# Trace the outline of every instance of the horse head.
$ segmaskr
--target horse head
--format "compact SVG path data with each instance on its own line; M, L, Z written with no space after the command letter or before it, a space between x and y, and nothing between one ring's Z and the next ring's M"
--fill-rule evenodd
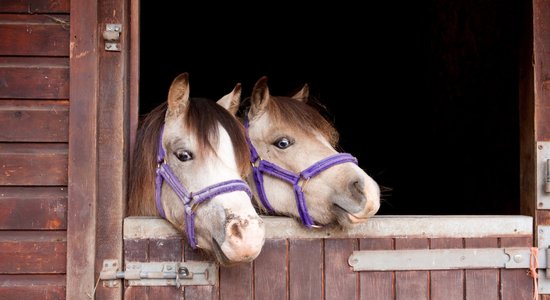
M366 221L377 212L380 206L380 190L378 185L363 169L358 166L356 158L346 153L339 153L336 149L338 133L332 124L316 109L307 103L309 96L309 86L305 85L300 91L291 97L274 96L270 94L266 77L262 77L256 83L253 89L245 122L251 153L253 172L249 175L248 180L259 206L269 212L297 217L308 227L336 223L346 227Z
M240 262L249 262L258 256L264 243L265 228L252 203L250 189L243 179L250 170L247 145L243 127L234 115L231 104L239 101L241 90L240 83L232 91L216 102L208 99L189 97L188 73L182 73L174 79L169 90L167 102L151 112L139 127L134 158L134 179L131 179L129 215L160 215L186 235L191 247L202 249L214 257L221 265L229 265ZM139 172L147 175L140 177Z

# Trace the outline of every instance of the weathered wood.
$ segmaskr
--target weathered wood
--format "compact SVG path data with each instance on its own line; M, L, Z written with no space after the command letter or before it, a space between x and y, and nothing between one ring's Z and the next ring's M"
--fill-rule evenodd
M66 237L64 231L0 231L0 274L16 274L65 273L66 263Z
M396 299L429 299L429 271L400 271L395 273L395 295ZM395 238L395 250L406 249L429 249L429 239L413 238Z
M515 270L509 269L503 269L500 274L501 288L502 293L501 296L501 300L532 299L534 290L533 285L533 280L525 269L519 269ZM532 247L532 238L525 237L523 238L501 238L500 243L500 247Z
M219 282L214 286L188 286L184 288L184 299L189 300L218 299ZM199 250L194 250L189 246L187 242L184 242L184 255L185 261L202 261L211 260L205 253Z
M3 300L16 300L29 299L52 300L65 299L65 275L0 275L0 295Z
M442 271L430 271L430 294L432 299L459 300L464 299L464 270L444 270ZM464 241L460 238L438 238L430 240L430 249L453 249L464 248Z
M70 98L69 121L71 127L69 133L69 155L70 159L68 171L69 179L69 192L67 240L67 299L78 299L85 295L92 295L97 277L95 271L96 235L97 220L98 162L97 143L98 135L97 131L98 125L98 93L97 89L99 85L98 62L99 39L98 34L98 1L72 0L70 7ZM63 86L68 88L68 75L63 82ZM64 93L57 93L68 96L68 90L63 89Z
M358 249L358 243L357 239L326 239L324 245L324 268L325 276L324 293L326 299L355 299L358 289L359 274L353 271L348 263L348 259L352 252Z
M69 56L69 17L65 15L24 15L0 14L0 31L2 40L10 42L0 43L0 55L25 56Z
M65 58L37 57L0 57L0 88L0 98L57 99L69 99L69 60ZM93 69L86 69L87 74Z
M129 38L130 42L129 67L129 81L130 83L128 88L129 92L129 149L134 149L135 138L138 126L139 112L139 100L140 66L140 20L139 18L131 17L130 20L130 34ZM140 14L140 0L130 0L130 16L139 16ZM129 167L131 170L131 163Z
M127 262L149 262L149 239L124 239L124 254L125 266ZM133 299L137 300L148 299L148 293L149 287L145 286L132 286L128 287L125 284L124 299ZM124 283L127 284L126 280Z
M19 13L27 13L31 14L36 13L68 13L70 8L70 0L54 0L56 1L48 0L2 0L2 4L0 8L0 12Z
M289 299L323 299L323 275L324 271L323 266L323 240L317 239L289 239L289 281L294 284L290 284Z
M386 300L390 300L394 299L394 289L393 280L394 272L378 272L374 271L372 272L360 272L360 299L365 300L373 299ZM389 238L368 238L359 240L359 250L389 250L393 249L393 239Z
M16 185L20 186L33 185L39 185L46 186L51 185L62 186L66 186L68 181L67 175L68 161L66 144L49 144L45 143L41 144L19 143L10 144L2 143L0 146L0 185Z
M2 100L0 103L0 124L2 124L2 131L0 131L0 142L61 142L65 143L68 141L69 111L68 113L69 103L67 100L54 101L46 100L39 101L33 100Z
M254 261L254 298L257 299L281 299L279 300L287 299L288 272L287 261L288 256L287 245L287 241L283 239L267 239L259 256Z
M484 299L488 300L495 299L499 299L499 270L465 270L466 295L465 300L476 299ZM465 248L493 248L498 247L498 238L470 238L465 240Z
M0 218L0 230L66 230L67 198L67 187L0 187Z
M183 261L183 248L181 239L167 239L159 240L149 240L149 262L160 261ZM171 299L178 300L183 297L183 287L178 288L175 286L159 287L153 286L148 289L147 293L150 299Z
M550 141L550 58L547 51L550 47L550 3L547 1L537 0L533 2L533 54L534 80L535 113L536 141Z
M223 295L223 299L234 299L236 300L241 299L245 300L246 299L253 300L253 280L252 263L242 263L237 265L229 267L220 267L219 270L220 274L219 291L220 295Z

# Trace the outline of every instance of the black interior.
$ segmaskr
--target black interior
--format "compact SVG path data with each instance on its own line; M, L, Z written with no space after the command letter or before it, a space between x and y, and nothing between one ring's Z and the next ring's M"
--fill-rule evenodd
M520 0L450 1L398 1L358 2L353 4L315 3L315 7L290 5L277 2L259 7L241 7L237 4L208 4L201 6L178 1L163 6L154 1L141 1L140 113L144 114L166 99L167 90L173 78L182 71L190 74L191 95L217 99L231 90L237 82L243 83L243 97L248 96L254 83L260 76L268 75L271 94L284 95L297 90L304 83L310 84L312 94L326 106L335 125L341 135L340 148L358 157L360 164L384 189L380 214L519 214L519 119L518 76L521 27L531 22L525 18L529 3Z

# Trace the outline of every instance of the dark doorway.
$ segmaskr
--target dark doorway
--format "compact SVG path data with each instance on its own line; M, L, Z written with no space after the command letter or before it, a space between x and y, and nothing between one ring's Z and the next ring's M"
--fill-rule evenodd
M231 5L212 7L187 6L176 2L164 5L151 1L141 2L141 29L140 114L145 113L164 100L171 81L180 72L190 72L191 95L216 99L229 92L237 82L243 83L243 96L247 96L259 76L268 75L272 94L287 94L308 82L313 94L326 106L341 136L340 148L358 157L361 166L385 189L380 214L519 214L519 136L518 53L522 26L530 21L520 12L530 8L525 1L472 1L419 1L383 2L335 6L315 3L315 7L300 7L275 3L254 8Z

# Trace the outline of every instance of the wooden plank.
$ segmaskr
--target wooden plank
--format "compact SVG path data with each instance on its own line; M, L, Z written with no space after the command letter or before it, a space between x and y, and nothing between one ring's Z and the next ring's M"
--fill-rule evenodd
M184 299L188 300L219 299L219 281L215 286L188 286L184 288ZM201 261L212 260L205 253L199 250L193 250L185 240L184 245L184 255L185 261Z
M0 8L0 12L19 13L27 13L31 14L36 13L68 13L70 8L70 0L54 0L56 1L48 0L2 0L2 4Z
M443 270L441 271L431 271L430 276L430 294L433 299L460 300L464 299L464 270ZM455 249L464 248L464 241L460 238L436 238L430 240L430 249Z
M286 239L267 239L260 254L254 261L254 299L271 299L273 300L278 299L282 300L287 299L288 273L287 260L288 258L287 243Z
M227 267L220 266L219 271L220 273L219 292L223 297L223 299L248 299L253 300L253 272L252 263L241 263L236 265Z
M395 295L396 299L429 299L429 271L400 271L395 273ZM429 249L429 240L420 238L395 238L395 250L406 249Z
M130 0L130 15L132 16L130 19L130 34L129 38L130 42L129 65L129 73L128 77L130 83L128 88L129 92L129 149L134 149L135 138L138 126L139 112L139 104L140 54L140 38L141 34L140 29L140 18L134 16L140 16L140 0ZM130 163L130 169L132 167Z
M148 253L149 253L149 262L160 261L182 261L183 255L182 239L156 239L154 240L150 240ZM175 286L170 286L162 287L152 286L148 289L147 294L150 299L172 299L177 300L183 298L183 286L179 288Z
M70 67L69 154L70 160L68 169L69 179L68 227L67 232L67 299L78 299L85 295L93 295L98 271L95 267L97 215L98 167L97 147L98 97L99 76L97 67L99 43L98 30L90 29L99 29L98 18L98 1L72 0L70 7ZM58 94L68 95L68 76L63 78L62 85L65 89L59 89Z
M533 3L533 61L534 73L535 119L536 141L550 141L550 114L550 58L548 54L548 50L550 46L550 4L548 1L536 0Z
M68 181L67 172L68 165L67 144L51 144L45 143L41 144L19 143L12 144L0 143L0 185L15 185L20 186L37 185L46 186L51 185L62 186L66 186Z
M0 124L2 124L2 131L0 131L0 142L59 142L66 143L68 139L69 113L69 102L66 100L53 101L53 100L2 100L0 103Z
M393 272L360 272L360 299L365 300L373 299L386 300L390 300L394 299L394 286L393 282L394 274ZM389 250L393 249L393 239L389 238L368 238L359 240L359 250Z
M149 239L124 239L124 256L125 266L127 262L149 262ZM145 286L133 286L129 287L125 285L124 295L124 299L133 300L145 300L149 299L148 294L149 287Z
M69 99L69 60L65 58L39 57L0 57L0 94L0 98L37 99ZM93 69L86 69L88 72Z
M11 42L0 43L0 55L25 56L63 56L67 57L69 53L69 16L65 15L24 15L0 14L0 39Z
M0 275L0 291L1 299L6 300L39 299L50 300L65 299L65 275Z
M0 274L18 274L65 273L66 263L66 236L64 231L0 231Z
M67 187L0 187L0 217L0 230L66 230L67 201Z
M348 259L352 252L358 249L358 241L355 239L326 239L324 245L324 255L325 277L324 291L326 299L355 299L359 289L358 285L359 277L358 273L353 271L348 263Z
M465 300L476 299L485 299L483 300L499 299L499 270L465 270L466 295ZM493 248L498 247L498 238L469 238L465 240L465 248Z
M501 300L531 299L533 298L534 288L534 283L532 278L528 274L525 269L519 269L515 270L509 269L502 269L500 274L501 288ZM501 238L500 243L500 247L532 247L532 238L524 237L526 238Z
M323 240L317 239L289 239L289 299L322 299L323 295L323 276L324 272L323 265Z

